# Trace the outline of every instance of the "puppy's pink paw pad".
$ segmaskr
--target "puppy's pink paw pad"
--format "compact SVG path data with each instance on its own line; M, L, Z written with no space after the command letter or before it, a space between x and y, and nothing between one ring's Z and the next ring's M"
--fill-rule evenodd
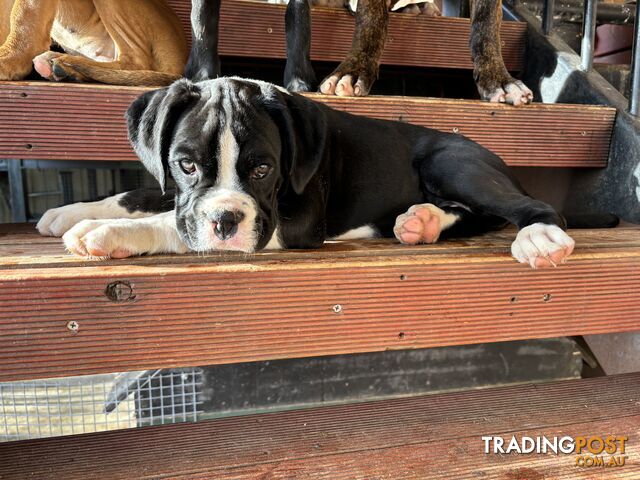
M440 216L439 212L445 213L435 206L430 204L412 206L405 214L403 214L397 217L394 229L394 234L399 241L404 244L435 243L439 238L441 231Z
M405 222L403 222L402 227L406 232L415 233L421 235L424 229L424 224L422 219L415 215L413 216L408 216Z

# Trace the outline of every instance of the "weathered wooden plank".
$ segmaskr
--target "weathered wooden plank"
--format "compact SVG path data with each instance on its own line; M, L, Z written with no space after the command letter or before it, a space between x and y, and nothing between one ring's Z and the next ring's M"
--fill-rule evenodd
M59 241L36 242L33 248L23 232L13 243L11 234L2 235L0 254L0 381L168 367L189 366L497 341L638 330L640 315L640 236L636 227L572 232L579 246L567 266L535 271L516 263L508 253L514 231L497 233L471 240L449 241L430 246L404 247L389 241L338 242L316 251L263 252L250 256L227 254L146 257L93 263L66 255ZM107 292L116 281L132 294L116 296ZM77 322L78 332L68 329L68 322Z
M379 118L404 121L448 132L457 132L467 136L498 154L509 164L515 166L580 167L603 167L607 165L610 139L616 112L613 108L594 106L536 104L522 108L472 101L401 97L344 98L310 94L309 97L339 109ZM68 160L137 160L127 140L124 113L131 101L146 89L91 85L56 84L40 82L0 82L0 158Z
M466 479L493 478L538 480L547 479L636 479L640 474L640 411L640 373L611 377L445 394L241 417L141 429L0 444L0 477L45 479L52 478L122 478L313 479L389 478L394 480L436 478ZM628 436L626 466L614 468L580 468L575 466L576 454L484 455L481 437L486 435L510 436L554 436L603 435Z
M469 69L473 68L469 46L470 23L468 19L447 17L431 18L420 16L391 14L388 37L381 63L391 65ZM221 10L219 52L224 56L286 59L285 38L285 7L262 2L223 0ZM337 62L343 60L351 45L355 19L344 10L317 7L312 10L312 45L311 56L313 60ZM501 29L502 54L509 71L518 71L522 69L526 37L527 25L523 22L503 22ZM181 19L185 32L191 33L190 20L191 0L169 0L168 2Z

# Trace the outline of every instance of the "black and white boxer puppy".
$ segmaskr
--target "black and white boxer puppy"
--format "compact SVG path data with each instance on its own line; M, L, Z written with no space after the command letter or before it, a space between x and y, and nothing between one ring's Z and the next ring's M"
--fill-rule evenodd
M223 78L196 83L181 79L170 87L145 93L131 105L127 114L130 140L145 166L164 189L170 174L175 183L175 193L147 190L129 192L98 202L70 205L48 211L36 227L44 235L62 236L69 251L84 256L119 258L150 253L172 253L232 250L251 253L264 248L318 248L327 239L394 236L404 244L433 243L440 238L476 234L514 224L520 229L512 246L513 257L536 268L555 265L567 259L575 243L564 231L565 221L551 206L527 196L499 157L465 137L399 122L378 120L339 111L267 83L236 78Z

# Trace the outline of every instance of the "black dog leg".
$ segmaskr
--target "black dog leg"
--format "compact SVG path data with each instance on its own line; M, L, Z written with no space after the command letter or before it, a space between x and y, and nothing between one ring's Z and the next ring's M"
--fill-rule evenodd
M198 81L216 78L221 75L220 64L218 53L218 39L220 8L220 0L192 0L191 20L192 30L192 45L188 62L185 69L185 77L194 81Z
M314 90L316 83L316 77L310 59L311 37L311 17L309 0L290 0L287 7L285 18L286 31L287 59L284 76L284 85L290 92L304 92Z
M509 171L500 158L480 146L462 137L458 140L449 142L447 146L430 153L420 165L420 173L423 189L428 200L445 209L452 204L458 204L462 206L453 210L465 210L468 215L462 215L458 228L463 229L464 219L486 220L486 230L493 229L506 221L516 225L521 229L535 223L555 225L563 229L567 226L564 218L549 205L541 201L529 197ZM476 231L480 225L475 225Z
M575 243L564 231L566 220L549 205L528 196L511 175L500 158L476 144L461 137L444 145L426 147L430 149L419 164L421 181L425 199L447 213L457 215L457 219L447 218L448 228L442 236L466 235L494 229L507 222L514 224L520 229L511 247L512 255L521 263L528 263L534 268L555 265L565 261L573 250Z
M175 190L170 189L163 193L159 188L143 188L124 193L119 199L118 205L126 209L129 214L144 212L145 213L160 213L170 211L174 209Z

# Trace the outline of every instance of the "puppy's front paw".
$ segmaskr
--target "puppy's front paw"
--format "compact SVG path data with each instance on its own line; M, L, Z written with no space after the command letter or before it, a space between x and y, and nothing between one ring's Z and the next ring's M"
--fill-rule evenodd
M72 227L79 222L87 218L87 212L84 204L77 203L51 209L46 211L37 224L36 228L42 236L49 236L60 237Z
M513 257L521 263L528 263L533 269L554 266L560 263L565 263L575 246L575 241L565 232L559 226L540 223L536 223L521 229L512 245L511 249Z
M69 252L79 256L102 259L107 258L124 258L145 252L140 248L136 221L126 220L84 220L77 224L62 236L66 248Z

